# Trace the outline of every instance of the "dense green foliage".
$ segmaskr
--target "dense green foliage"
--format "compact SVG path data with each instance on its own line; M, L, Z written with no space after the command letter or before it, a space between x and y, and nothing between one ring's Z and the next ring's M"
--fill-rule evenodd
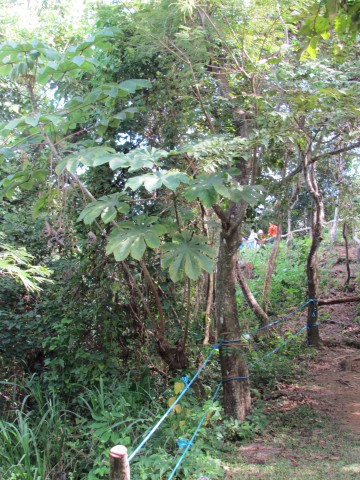
M0 351L1 371L0 476L14 480L102 479L108 477L107 451L117 442L133 448L171 401L183 374L193 375L209 349L202 344L208 322L210 342L214 343L221 328L221 311L216 322L213 272L222 269L217 257L224 233L237 229L246 237L253 226L266 232L270 221L286 231L299 230L299 236L281 241L268 293L266 287L274 244L239 251L238 265L245 265L250 290L272 319L291 311L307 299L306 261L312 242L308 234L315 203L301 173L315 171L328 221L334 216L336 205L351 234L357 235L359 210L358 143L359 111L355 101L359 92L357 55L355 45L360 13L357 1L282 1L172 2L167 0L130 4L84 2L83 10L74 10L71 2L20 2L1 2L1 20L7 23L0 47L0 208ZM217 456L233 440L250 439L266 425L260 401L266 391L295 373L292 359L299 353L300 342L287 346L283 354L254 369L252 391L255 403L251 416L242 422L224 419L220 403L209 400L220 379L216 359L192 393L171 416L132 467L134 479L165 479L179 451L176 441L194 430L206 407L210 409L205 425L214 432L210 439L202 432L178 478L195 478L205 471L213 479L222 477ZM293 328L259 340L246 354L250 364L280 345ZM239 288L235 299L241 332L256 329L260 324ZM25 8L29 21L16 22L17 8ZM244 216L235 218L241 206Z

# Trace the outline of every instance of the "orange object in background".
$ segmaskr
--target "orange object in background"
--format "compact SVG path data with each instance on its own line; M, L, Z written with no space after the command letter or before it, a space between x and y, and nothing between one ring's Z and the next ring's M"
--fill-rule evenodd
M279 228L275 225L270 223L270 225L268 231L268 235L271 237L276 237L278 229Z

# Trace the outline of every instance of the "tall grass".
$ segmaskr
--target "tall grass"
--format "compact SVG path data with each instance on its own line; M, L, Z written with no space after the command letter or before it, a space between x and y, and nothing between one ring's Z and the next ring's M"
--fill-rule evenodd
M74 462L74 457L65 452L66 443L70 435L73 414L64 408L59 399L54 396L47 397L42 391L40 382L33 378L27 382L22 391L23 397L19 408L2 413L5 418L0 420L0 478L11 480L49 480L63 472L71 470Z

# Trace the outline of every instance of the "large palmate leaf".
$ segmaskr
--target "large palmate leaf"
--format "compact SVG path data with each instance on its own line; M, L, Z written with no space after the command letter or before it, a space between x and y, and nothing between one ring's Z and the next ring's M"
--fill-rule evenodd
M140 260L144 254L147 247L154 249L160 246L160 237L166 233L166 228L162 225L157 223L158 219L157 217L146 217L145 215L141 215L136 218L136 223L128 221L129 222L122 222L118 228L113 229L109 236L106 250L107 254L113 253L117 261L121 261L125 259L130 255L136 260Z
M229 188L225 185L232 179L227 173L221 172L210 175L200 175L193 180L188 188L184 192L185 198L189 201L194 201L197 197L206 207L210 207L218 201L219 195L226 198L230 198L231 194Z
M128 213L129 209L129 205L123 201L129 199L129 197L122 193L117 193L107 196L100 197L97 201L92 202L86 206L79 216L78 221L82 221L86 224L90 224L100 215L102 220L106 224L110 222L116 218L118 212L121 213Z
M182 279L186 276L193 280L197 280L203 271L212 272L214 266L213 259L215 255L215 250L206 244L207 239L202 236L192 236L187 232L176 234L173 238L172 242L162 246L162 250L166 252L162 259L162 266L169 269L169 274L171 279L176 282Z
M160 171L152 173L148 173L143 175L130 178L126 183L126 188L129 188L133 190L136 190L143 185L150 192L154 191L154 190L159 188L164 185L171 190L174 191L177 189L180 183L184 183L189 184L189 178L185 173L173 170L164 172Z

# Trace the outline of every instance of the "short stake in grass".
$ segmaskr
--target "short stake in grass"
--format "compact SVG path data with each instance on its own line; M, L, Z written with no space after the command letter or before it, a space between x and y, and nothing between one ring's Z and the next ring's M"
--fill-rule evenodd
M118 445L113 447L110 451L110 480L130 480L130 468L128 460L127 451L127 447L120 445Z

